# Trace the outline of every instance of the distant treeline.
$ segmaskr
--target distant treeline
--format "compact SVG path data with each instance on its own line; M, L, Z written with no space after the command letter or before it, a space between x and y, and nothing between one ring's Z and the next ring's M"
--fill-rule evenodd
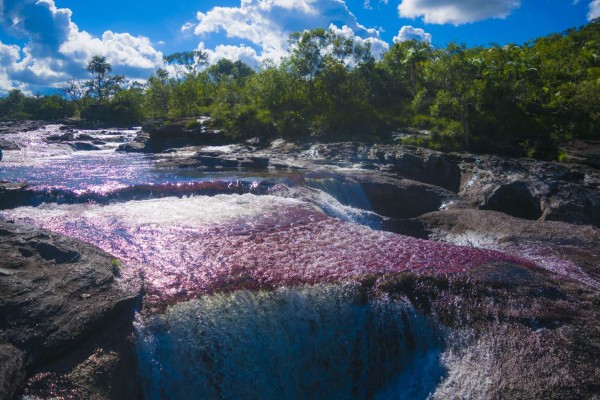
M86 83L70 82L62 91L72 101L64 105L58 97L36 99L40 104L35 109L19 108L10 102L14 92L1 104L2 115L30 114L36 117L51 109L68 111L74 108L85 118L105 120L121 124L132 124L148 118L211 115L215 124L237 139L256 136L281 137L293 139L388 141L393 133L412 128L429 131L430 135L418 135L408 140L416 144L439 148L508 153L538 157L557 158L558 144L574 138L600 138L600 20L596 20L583 27L537 39L520 46L512 45L468 48L451 42L444 48L435 48L426 43L413 41L395 43L379 61L374 58L369 47L324 29L291 34L289 52L279 65L266 62L256 71L240 61L222 60L213 65L206 66L206 54L197 51L177 53L165 58L171 72L161 69L151 76L145 85L128 85L122 77L110 75L110 66L99 56L87 68L95 77Z

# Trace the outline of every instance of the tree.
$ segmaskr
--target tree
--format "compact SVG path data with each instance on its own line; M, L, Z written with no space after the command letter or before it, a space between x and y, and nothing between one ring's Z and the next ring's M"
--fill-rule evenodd
M25 100L25 95L18 89L12 89L9 93L4 103L5 114L11 118L20 118L20 117L24 110Z
M169 80L168 72L163 69L158 69L148 80L146 87L147 88L145 93L146 107L150 115L154 117L165 117L168 115L169 101L171 90L171 86Z
M471 124L473 115L478 109L483 91L483 84L481 79L482 69L482 60L475 56L480 50L476 49L467 50L464 44L460 45L451 42L446 48L437 52L435 62L430 64L430 78L435 88L436 94L431 109L432 115L457 119L460 123L462 131L464 145L469 148L471 139Z
M125 82L124 76L111 74L112 68L104 56L95 55L89 62L86 69L95 76L85 83L88 89L88 95L97 99L100 103L114 95L118 91L121 89Z
M86 85L82 82L74 79L70 79L62 85L60 89L60 93L66 98L70 99L74 103L76 107L78 112L82 112L81 111L83 107L83 103L86 92Z
M223 58L216 63L210 66L207 70L208 75L210 80L218 85L222 80L231 79L235 80L238 84L242 84L248 77L254 74L254 70L242 61L238 60L234 62Z
M164 57L164 61L165 63L174 67L176 71L178 79L192 78L196 76L199 68L208 64L207 63L208 55L204 52L195 50L191 51L177 52Z

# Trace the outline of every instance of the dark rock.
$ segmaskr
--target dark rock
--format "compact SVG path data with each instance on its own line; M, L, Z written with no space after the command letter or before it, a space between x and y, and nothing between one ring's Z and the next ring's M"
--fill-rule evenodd
M600 175L597 171L578 165L562 164L524 159L504 159L493 156L481 156L472 161L465 157L461 163L463 175L459 194L462 200L460 207L466 206L475 208L497 210L520 218L557 220L580 224L592 224L600 227L600 217L597 210L600 203L599 189Z
M600 169L600 140L574 140L562 146L565 153L565 157L569 162L587 165L595 168Z
M17 144L8 140L0 139L0 149L5 150L20 150L20 146Z
M146 145L143 152L160 152L170 148L178 148L190 146L211 145L221 145L231 143L231 139L222 131L210 128L206 124L207 118L183 118L171 121L163 120L156 120L148 121L142 128L143 132L147 134Z
M353 176L360 184L364 191L374 211L382 216L401 219L415 217L433 211L437 211L445 204L456 199L456 194L441 188L406 179L398 179L379 174L372 174L374 175Z
M262 169L264 168L268 168L270 160L266 157L250 157L249 159L254 163L254 167L252 168L258 168Z
M88 134L80 134L77 136L77 140L84 141L91 141L96 139Z
M196 159L201 165L209 167L221 166L224 167L237 167L238 161L234 159L226 158L222 158L219 156L208 155L202 154L196 155Z
M69 143L69 147L70 145L74 150L81 151L93 151L100 150L102 149L93 144L86 142L72 142L74 143Z
M13 133L26 132L43 128L46 122L42 121L14 120L5 120L0 122L0 134Z
M93 246L25 225L0 222L0 252L2 256L2 273L0 277L0 343L16 347L24 354L24 358L15 357L9 372L2 371L3 379L10 379L2 386L13 388L21 386L24 373L47 361L72 351L80 341L91 335L121 310L129 309L136 301L137 293L124 291L116 282L111 263L112 257ZM9 347L2 347L3 352Z
M10 399L14 397L25 381L26 377L26 368L27 362L25 354L12 345L0 343L0 398L5 399Z
M28 189L26 183L0 182L0 210L12 208L27 204L35 197L34 193Z
M372 210L381 216L398 219L412 218L427 213L438 210L445 204L458 198L455 194L445 189L406 179L400 179L377 172L356 171L341 172L339 176L333 175L332 179L342 179L342 184L355 184L359 185L370 205Z
M69 132L61 135L51 135L46 138L47 141L54 142L67 142L74 141L75 139L75 135L73 132Z
M587 188L577 184L569 183L564 183L556 193L547 198L542 218L545 220L558 221L564 221L576 224L592 224L596 226L600 226L600 191L596 188Z
M141 153L146 152L146 144L141 142L133 141L134 142L125 143L120 145L117 149L117 151L122 152L126 152Z
M499 211L516 217L535 220L539 218L542 214L540 204L540 200L535 198L531 193L525 182L511 182L513 183L504 184L497 187L486 200L485 204L481 207L484 209Z

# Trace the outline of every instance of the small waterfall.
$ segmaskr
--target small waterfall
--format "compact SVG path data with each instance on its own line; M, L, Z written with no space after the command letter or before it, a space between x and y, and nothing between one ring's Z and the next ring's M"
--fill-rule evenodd
M281 186L274 188L271 193L286 197L298 198L302 200L315 205L326 214L343 221L364 225L377 230L381 229L383 224L384 218L372 211L369 201L360 185L355 183L344 182L334 178L305 178L306 186L297 186L293 187Z
M420 314L407 302L384 299L368 301L353 284L339 285L322 285L253 292L245 291L209 296L172 306L164 314L141 318L136 322L140 371L146 399L211 399L218 398L263 399L339 399L398 398L425 399L434 391L444 372L439 360L441 346L437 328L429 319Z
M320 190L329 194L339 201L341 204L364 210L371 211L372 209L371 205L361 185L357 183L349 182L334 178L306 178L307 186Z

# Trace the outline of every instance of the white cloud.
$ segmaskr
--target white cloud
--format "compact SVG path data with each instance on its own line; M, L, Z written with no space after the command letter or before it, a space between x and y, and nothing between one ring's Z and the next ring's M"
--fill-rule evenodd
M240 60L252 67L257 67L261 61L255 49L248 46L241 45L237 46L227 45L219 45L214 49L205 49L205 44L201 42L197 49L206 53L208 57L208 64L214 64L224 58L234 61Z
M364 0L363 7L363 8L368 10L372 10L373 8L371 4L371 0ZM387 5L388 4L388 0L379 0L378 2L381 4Z
M600 18L600 0L593 0L589 5L589 10L587 16L588 21L591 21L597 18Z
M374 50L383 43L379 38L379 32L374 29L369 29L357 22L356 16L352 14L343 0L241 0L240 7L215 7L207 12L198 12L193 32L203 38L211 34L222 32L229 38L244 40L257 49L258 58L262 60L270 58L277 61L284 55L288 45L288 37L292 32L328 26L333 23L337 26L345 26L361 39L372 41ZM188 23L182 26L183 31L191 30L192 26Z
M376 58L380 58L383 54L383 53L389 49L389 44L377 37L372 37L362 38L356 35L352 29L345 25L341 28L339 28L332 23L329 27L330 30L339 35L346 38L353 39L355 43L363 45L369 44L371 47L371 52Z
M11 57L7 59L3 58L7 52L6 45L0 48L3 68L0 72L0 81L11 82L13 87L19 83L34 87L42 87L57 86L71 77L82 78L88 76L85 67L89 59L96 54L105 56L115 72L134 78L147 76L153 70L162 64L162 53L156 50L148 38L127 33L115 33L108 30L99 38L79 29L71 19L72 13L70 9L56 7L54 0L4 0L0 5L0 23L8 34L26 40L26 44L21 48L9 45ZM1 84L0 91L6 90L6 84Z
M0 65L7 66L15 64L20 57L20 47L13 45L6 45L0 42ZM7 92L16 87L15 83L11 81L8 72L8 68L0 68L0 92Z
M491 18L506 18L512 11L520 6L521 0L453 0L449 1L437 0L402 0L398 8L399 13L401 17L410 18L415 18L422 17L425 23L440 24L448 24L458 25Z
M393 39L394 42L401 42L411 40L416 40L431 43L432 38L431 34L426 32L421 28L415 28L411 26L403 26L400 30L397 36L396 35Z

